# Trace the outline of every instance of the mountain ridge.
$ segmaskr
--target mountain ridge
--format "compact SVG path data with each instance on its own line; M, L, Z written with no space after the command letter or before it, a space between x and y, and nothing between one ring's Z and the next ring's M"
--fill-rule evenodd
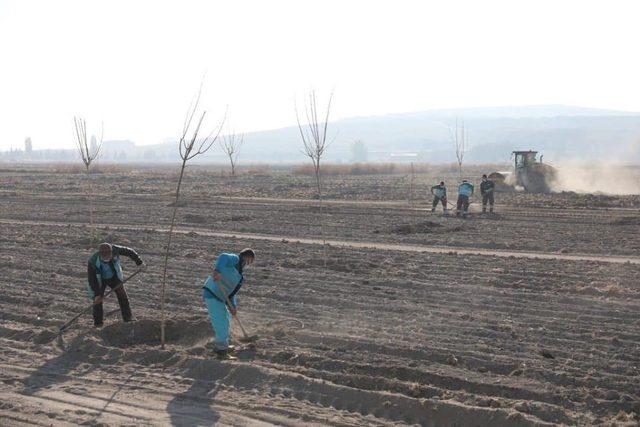
M510 107L487 107L433 110L342 118L329 122L328 137L331 143L323 160L331 162L366 161L386 162L397 161L436 162L454 162L455 156L450 132L457 118L464 120L469 142L465 160L469 162L499 162L508 161L512 150L538 149L548 160L583 160L594 161L604 159L640 162L640 113L554 104ZM305 161L297 125L246 133L239 162L296 163ZM177 161L177 138L167 138L163 143L123 148L123 141L105 141L103 159L115 161ZM201 162L225 162L226 158L220 148L216 148L195 160ZM356 155L352 148L355 141L362 141L367 156ZM66 156L73 159L73 149Z

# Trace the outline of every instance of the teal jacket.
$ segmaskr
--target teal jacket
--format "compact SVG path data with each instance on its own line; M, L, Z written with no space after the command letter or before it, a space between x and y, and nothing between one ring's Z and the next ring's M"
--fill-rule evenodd
M464 196L470 197L474 192L474 187L471 183L465 182L467 183L462 183L458 188L458 194Z
M204 298L214 298L226 303L225 292L234 308L237 304L235 297L241 286L243 279L241 262L238 255L230 253L222 253L217 258L214 267L214 271L218 272L221 277L221 281L215 281L212 276L208 276L203 286L204 290ZM220 286L224 289L224 293L220 290Z
M441 198L446 198L446 186L436 185L431 187L431 191L436 197Z
M91 298L102 294L102 290L101 263L98 250L91 255L88 261L88 275L87 290ZM110 264L119 282L124 281L123 272L120 260L120 255L126 256L133 260L138 265L142 264L142 261L138 254L132 249L124 246L112 245L112 260Z

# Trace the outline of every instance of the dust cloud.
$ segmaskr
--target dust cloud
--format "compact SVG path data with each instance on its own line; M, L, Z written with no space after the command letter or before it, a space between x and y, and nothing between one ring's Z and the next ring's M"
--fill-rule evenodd
M607 163L568 162L555 165L557 169L557 178L552 188L555 191L572 191L578 193L597 193L615 195L621 195L640 194L640 165L632 165L617 163Z

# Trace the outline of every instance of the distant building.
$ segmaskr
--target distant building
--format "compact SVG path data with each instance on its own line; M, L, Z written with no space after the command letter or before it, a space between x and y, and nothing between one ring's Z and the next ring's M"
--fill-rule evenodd
M30 137L27 137L25 140L24 144L25 146L25 152L27 156L30 156L32 154L33 148L32 141Z
M355 163L363 163L367 162L368 158L368 152L367 148L365 144L362 140L357 140L352 143L351 148L351 161Z

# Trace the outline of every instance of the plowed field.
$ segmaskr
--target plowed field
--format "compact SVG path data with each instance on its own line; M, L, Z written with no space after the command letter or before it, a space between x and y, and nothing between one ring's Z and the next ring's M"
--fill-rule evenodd
M188 172L170 261L168 301L168 346L159 347L159 301L162 258L170 215L175 172L163 169L105 173L92 178L96 239L134 247L150 267L126 285L136 322L121 323L115 298L107 298L105 327L94 330L89 314L58 338L58 328L90 303L84 290L87 258L93 249L84 177L44 168L12 168L1 172L0 211L0 417L3 425L125 424L226 425L443 425L522 426L557 424L580 425L603 424L638 425L640 410L640 200L638 196L591 196L568 193L548 195L498 194L496 215L481 215L476 201L467 220L431 214L425 186L440 177L420 176L412 203L407 201L405 176L328 177L325 189L329 199L322 205L311 199L311 179L280 172L261 175L244 174L233 180L196 168ZM255 248L258 260L245 271L246 282L239 295L239 317L248 331L260 337L252 346L238 342L237 361L216 361L210 345L213 334L199 290L218 252ZM123 260L126 272L134 272L134 263ZM324 261L323 234L329 243Z

